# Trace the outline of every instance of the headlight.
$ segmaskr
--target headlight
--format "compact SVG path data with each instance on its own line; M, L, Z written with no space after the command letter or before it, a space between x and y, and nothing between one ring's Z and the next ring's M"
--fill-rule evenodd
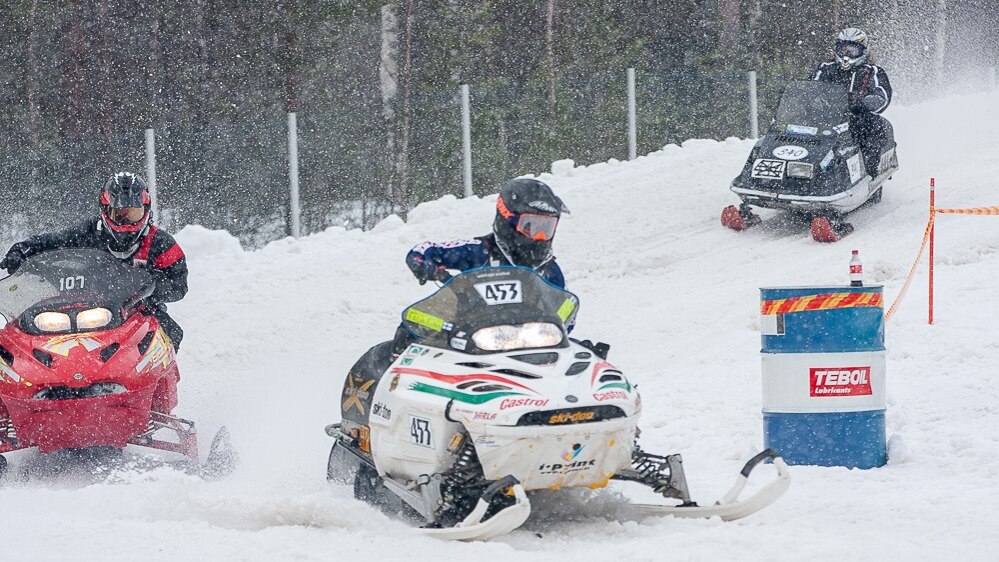
M563 334L560 327L552 323L533 322L520 325L503 325L483 328L475 332L472 338L478 348L488 351L504 351L518 349L548 347L557 345L563 340Z
M813 165L808 163L796 162L787 162L787 176L792 177L810 179L813 177Z
M76 317L78 330L87 330L99 328L106 326L111 321L112 317L110 310L103 308L94 308L79 312Z
M34 321L35 326L40 330L44 332L54 332L69 331L71 328L70 318L67 314L55 312L43 312L35 316Z

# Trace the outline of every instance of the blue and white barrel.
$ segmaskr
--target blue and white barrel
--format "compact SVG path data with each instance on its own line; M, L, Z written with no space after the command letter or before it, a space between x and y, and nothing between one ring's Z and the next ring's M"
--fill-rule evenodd
M761 289L762 373L765 446L779 452L788 464L873 468L887 463L885 424L885 360L882 286L845 287L785 287Z

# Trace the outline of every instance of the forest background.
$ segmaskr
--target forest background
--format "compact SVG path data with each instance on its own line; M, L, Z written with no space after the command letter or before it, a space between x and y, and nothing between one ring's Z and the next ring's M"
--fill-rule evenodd
M392 212L402 216L420 201L463 193L459 85L470 84L474 193L491 194L508 178L544 171L555 160L570 158L581 164L628 158L626 68L636 68L639 155L689 138L749 137L748 70L758 72L761 127L768 121L786 81L807 77L820 61L828 58L837 29L856 25L869 33L876 62L888 69L899 104L993 87L999 54L999 3L992 0L612 0L393 0L344 2L324 0L9 0L0 5L0 228L7 238L67 224L94 212L97 191L109 174L122 169L145 173L145 129L155 129L160 222L173 230L192 223L230 231L252 248L289 234L288 111L297 114L303 233L339 226L368 228Z

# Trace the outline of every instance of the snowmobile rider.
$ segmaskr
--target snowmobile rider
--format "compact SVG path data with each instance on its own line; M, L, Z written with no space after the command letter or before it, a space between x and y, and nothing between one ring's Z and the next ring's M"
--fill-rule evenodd
M848 87L851 116L850 128L854 133L863 153L867 173L873 178L877 176L880 164L881 150L887 139L887 134L891 129L890 123L880 115L891 103L892 91L885 69L868 62L869 52L866 32L852 27L844 29L838 34L833 50L834 60L821 63L814 74L813 80L831 82Z
M414 247L405 258L406 264L422 285L429 280L446 280L446 269L465 270L492 265L516 265L532 269L554 285L564 288L565 280L552 252L552 242L560 216L568 211L561 199L556 196L548 185L536 179L519 178L507 181L498 195L492 233L469 240L459 240L441 243L424 242Z
M109 177L98 197L100 214L66 230L40 234L14 244L0 262L0 268L13 274L26 258L45 251L68 248L103 248L122 261L149 271L156 283L154 290L144 303L145 311L157 319L177 350L183 337L183 330L167 313L165 303L178 301L186 295L188 271L184 252L171 235L153 225L150 209L151 199L145 181L134 173L122 172Z

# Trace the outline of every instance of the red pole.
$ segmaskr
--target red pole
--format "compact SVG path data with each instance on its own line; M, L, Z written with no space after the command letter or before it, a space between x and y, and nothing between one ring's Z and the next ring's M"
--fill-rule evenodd
M928 274L929 281L928 294L928 324L933 325L933 307L934 285L934 255L935 233L935 178L930 178L930 190L929 217L931 222L930 227L929 243Z

